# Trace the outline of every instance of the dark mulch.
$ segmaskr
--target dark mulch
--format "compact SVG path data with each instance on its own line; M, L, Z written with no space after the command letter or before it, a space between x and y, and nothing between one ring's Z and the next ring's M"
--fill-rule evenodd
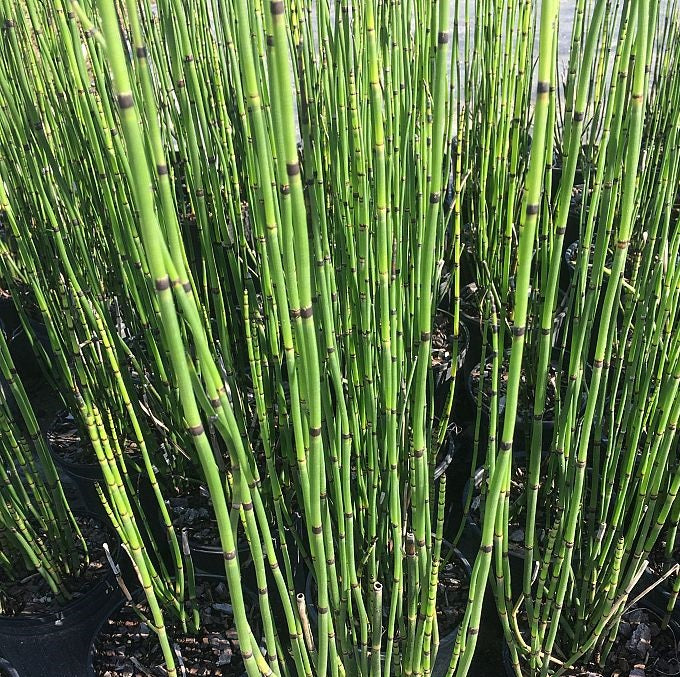
M436 368L448 368L451 360L451 351L453 346L454 334L453 317L447 313L438 310L435 316L432 328L431 344L432 348L432 366Z
M471 321L479 322L481 319L481 314L480 310L484 294L484 290L479 287L474 282L467 285L461 290L460 303L460 310L464 317Z
M59 458L70 463L95 465L97 461L94 451L88 441L83 441L76 421L72 414L66 411L62 411L58 415L46 435L53 451Z
M680 656L678 646L680 635L677 626L662 629L661 620L657 615L642 607L632 609L624 614L618 629L617 639L604 660L600 654L594 654L592 663L567 669L563 677L677 677L680 673ZM553 669L560 667L556 662Z
M35 614L43 614L60 610L63 606L39 573L25 571L23 575L20 571L14 581L0 580L3 598L2 605L4 616L25 616ZM70 577L64 581L72 597L70 603L84 596L110 570L103 546L105 542L111 543L111 538L107 529L97 520L88 516L77 515L76 518L89 549L89 562L86 567L84 559L81 554L82 567L78 574Z
M440 569L437 593L437 604L436 609L440 638L454 630L460 623L465 612L469 591L469 572L458 557L454 557L450 563L445 565Z
M648 557L648 568L655 578L660 578L680 561L680 542L676 539L670 558L667 557L666 550L666 538L658 539L654 547ZM676 575L671 575L660 584L659 589L663 590L667 592L671 592L676 579Z
M523 369L519 388L518 401L518 414L527 422L533 415L533 406L535 391L535 384L527 378L527 373ZM543 419L545 421L552 421L554 418L556 401L558 373L555 365L551 364L549 368ZM505 406L509 368L509 364L505 362L499 366L498 381L498 396L499 410L503 410ZM489 360L484 365L483 405L487 411L490 407L492 364ZM481 373L481 366L477 365L471 370L470 381L472 398L476 400ZM562 394L566 392L569 377L567 370L563 369L559 376Z
M168 504L171 519L176 529L180 532L186 527L191 542L204 546L213 547L220 547L220 541L217 523L209 496L206 491L197 486L191 490L169 499Z
M176 661L180 675L182 662L187 675L218 677L239 677L244 674L244 666L239 650L239 645L227 588L224 582L198 580L197 585L197 600L202 625L196 635L189 635L182 632L177 623L168 622L167 629L176 654L182 658ZM166 675L162 653L156 636L145 621L141 620L131 605L125 605L105 623L94 643L93 662L95 674L99 677L161 677ZM148 607L143 602L139 607L143 615L148 615Z
M667 557L666 550L666 539L659 538L651 551L648 558L649 568L656 574L660 576L664 574L678 562L680 562L680 542L676 539L670 558Z
M668 628L662 631L660 619L654 614L643 608L636 608L625 614L620 624L616 643L612 648L604 668L597 666L589 666L584 670L571 672L571 676L588 677L666 677L680 675L680 663L678 649L679 635L677 629Z

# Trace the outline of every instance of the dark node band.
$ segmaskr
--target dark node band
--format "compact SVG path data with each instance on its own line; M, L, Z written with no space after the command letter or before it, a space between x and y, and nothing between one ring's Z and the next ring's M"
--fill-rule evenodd
M440 193L438 192L432 192L430 195L430 202L431 204L435 204L439 203L440 199Z
M197 437L203 434L204 432L204 428L202 424L198 424L197 426L193 426L188 428L189 431L192 436Z
M449 37L450 37L448 32L439 32L438 35L438 44L447 44L449 41Z
M126 93L118 95L118 104L120 109L128 109L134 106L133 97L131 93Z
M284 4L282 0L275 0L270 3L270 9L272 15L280 15L284 13Z
M147 56L147 50L146 46L141 46L136 48L136 56L141 59L142 58L146 58Z
M550 87L551 87L549 82L541 81L539 81L537 87L537 93L540 94L548 93L550 91Z
M518 326L512 328L512 332L513 336L517 337L521 337L525 335L526 331L526 327L524 326Z
M500 445L500 449L503 451L509 451L512 447L512 442L501 442Z
M170 279L167 275L163 278L157 279L155 281L155 287L157 291L164 291L170 288Z
M537 204L527 204L526 210L526 214L532 216L537 215L539 211L539 205Z
M307 319L311 318L313 314L313 310L312 306L307 306L309 307L303 308L300 311L300 315L303 319Z
M157 174L160 176L167 175L169 174L169 170L167 165L165 164L159 164L156 166Z
M268 47L273 47L275 43L273 35L267 35L266 39L266 43Z
M321 428L319 427L317 428L310 428L310 436L313 437L319 437L321 434Z
M236 554L237 554L235 550L231 550L233 551L223 553L223 556L226 561L230 561L236 559Z
M286 163L286 169L288 176L292 176L296 175L300 173L300 164L297 162L293 163Z

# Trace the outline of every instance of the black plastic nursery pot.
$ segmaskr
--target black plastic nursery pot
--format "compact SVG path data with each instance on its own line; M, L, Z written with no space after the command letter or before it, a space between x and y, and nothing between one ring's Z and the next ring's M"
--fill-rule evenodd
M458 351L456 378L456 385L452 383L450 346L437 348L433 348L433 358L432 362L434 382L434 407L435 417L439 419L444 409L452 387L454 388L454 399L459 384L463 383L466 373L466 366L468 362L468 353L470 349L470 331L462 321L459 326Z
M671 598L671 593L670 588L672 584L673 578L671 577L660 583L658 583L660 577L651 567L647 567L639 581L635 589L634 594L639 594L648 588L652 588L639 603L648 607L661 617L666 615L669 602ZM680 606L676 603L669 617L676 623L680 623Z
M197 575L225 579L225 562L222 547L215 545L206 545L198 542L189 536L188 541L193 564ZM255 595L258 588L255 568L250 548L247 541L241 536L238 545L238 555L241 574L242 587L248 594ZM288 550L294 574L304 582L306 573L306 567L294 542L290 542ZM274 589L276 585L272 577L267 583ZM270 569L265 567L269 579ZM275 538L274 546L278 549L278 544Z
M60 609L43 613L20 616L0 616L0 654L13 669L20 677L85 677L88 653L94 630L122 599L122 594L112 571L107 567L104 574L81 596ZM114 560L118 558L120 550L118 546L111 548Z
M483 290L478 286L476 282L472 281L461 288L460 295L460 314L461 318L466 324L470 330L479 329L481 320L480 305ZM471 341L474 337L471 334Z
M198 576L206 576L225 577L225 562L222 547L204 545L189 538L189 544L193 564ZM256 589L255 578L255 573L250 550L246 542L240 542L238 548L238 554L243 585L251 590Z
M71 427L77 429L75 422L71 414L62 411L51 424L47 434L48 444L52 458L60 473L68 477L76 486L81 496L85 509L101 517L106 517L106 513L97 493L96 484L103 481L103 476L99 463L84 463L71 461L63 456L60 452L60 446L54 439L64 430Z
M181 513L182 508L174 507L172 502L166 501L170 514L170 518L174 525L179 539L181 529L186 528L188 545L191 553L192 562L197 576L220 577L225 578L225 562L222 548L219 542L216 523L213 525L216 544L208 543L196 537L194 529L199 528L195 525L183 525L177 522L176 516ZM237 547L242 579L245 587L256 590L255 575L250 549L247 542L240 536ZM155 524L154 535L163 557L167 564L171 564L171 556L170 547L160 514L160 510L153 495L148 500L148 514L154 514L158 516ZM174 514L173 510L181 511ZM206 505L210 501L206 498Z
M439 479L446 473L454 459L456 451L455 435L450 435L448 440L445 443L445 447L442 454L438 457L438 461L435 467L434 474L434 479L435 483L438 483Z
M20 322L18 326L13 329L8 337L8 346L13 360L21 377L37 377L43 375L41 361L37 359L29 337ZM52 357L53 353L46 326L40 321L29 316L28 321L35 338L48 357Z
M446 383L450 376L452 364L450 351L451 345L441 346L433 346L432 350L433 366L438 387ZM467 325L463 321L459 325L457 368L459 373L466 361L468 351L470 347L470 331Z

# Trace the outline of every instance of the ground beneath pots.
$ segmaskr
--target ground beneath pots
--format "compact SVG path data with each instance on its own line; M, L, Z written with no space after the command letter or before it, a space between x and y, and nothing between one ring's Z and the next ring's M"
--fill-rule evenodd
M0 581L2 613L11 617L47 613L60 610L63 606L44 579L38 572L27 572L23 575L19 574L15 581ZM71 602L83 597L108 571L108 564L103 544L110 541L110 534L99 521L89 516L77 515L76 519L89 549L89 561L86 568L82 559L83 567L78 575L67 578L64 582L72 597Z
M226 584L222 582L198 580L196 586L197 600L202 626L195 636L184 634L177 626L169 624L167 628L176 652L182 658L176 662L179 669L182 662L187 675L203 677L241 677L244 672L244 665L240 654L236 630ZM156 636L130 605L125 605L105 623L94 643L93 659L94 673L99 677L164 677L167 673L163 667L164 661ZM141 613L148 614L148 609L145 604L140 604Z

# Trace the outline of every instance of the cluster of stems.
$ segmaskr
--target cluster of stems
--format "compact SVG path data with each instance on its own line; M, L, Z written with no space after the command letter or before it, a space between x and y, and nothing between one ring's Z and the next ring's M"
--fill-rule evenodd
M671 559L680 513L676 426L680 410L680 346L675 329L680 282L678 214L679 29L675 0L576 0L565 79L558 58L560 0L393 0L0 0L5 39L0 44L0 272L46 374L56 385L101 470L100 498L140 581L170 677L179 674L170 634L198 627L190 534L177 529L167 498L193 484L205 488L215 520L245 669L249 676L467 675L475 652L487 582L492 588L516 674L548 676L607 655L650 553L663 533ZM469 600L454 642L440 643L437 596L446 500L446 481L433 475L455 414L462 288L466 273L477 286L481 362L473 457L485 460L480 547L471 576ZM0 452L14 475L0 491L1 545L30 517L39 523L22 536L46 577L59 588L58 566L38 555L54 525L66 525L53 557L63 566L78 534L23 392L14 382L6 346L0 342L0 366L17 400L46 480L14 432ZM443 406L432 374L432 337L440 311L452 318L451 366ZM524 543L521 581L513 580L509 535L520 527ZM242 581L245 563L255 571L257 613L253 614ZM307 586L296 578L296 554L310 572ZM7 407L1 408L0 427L13 430Z

